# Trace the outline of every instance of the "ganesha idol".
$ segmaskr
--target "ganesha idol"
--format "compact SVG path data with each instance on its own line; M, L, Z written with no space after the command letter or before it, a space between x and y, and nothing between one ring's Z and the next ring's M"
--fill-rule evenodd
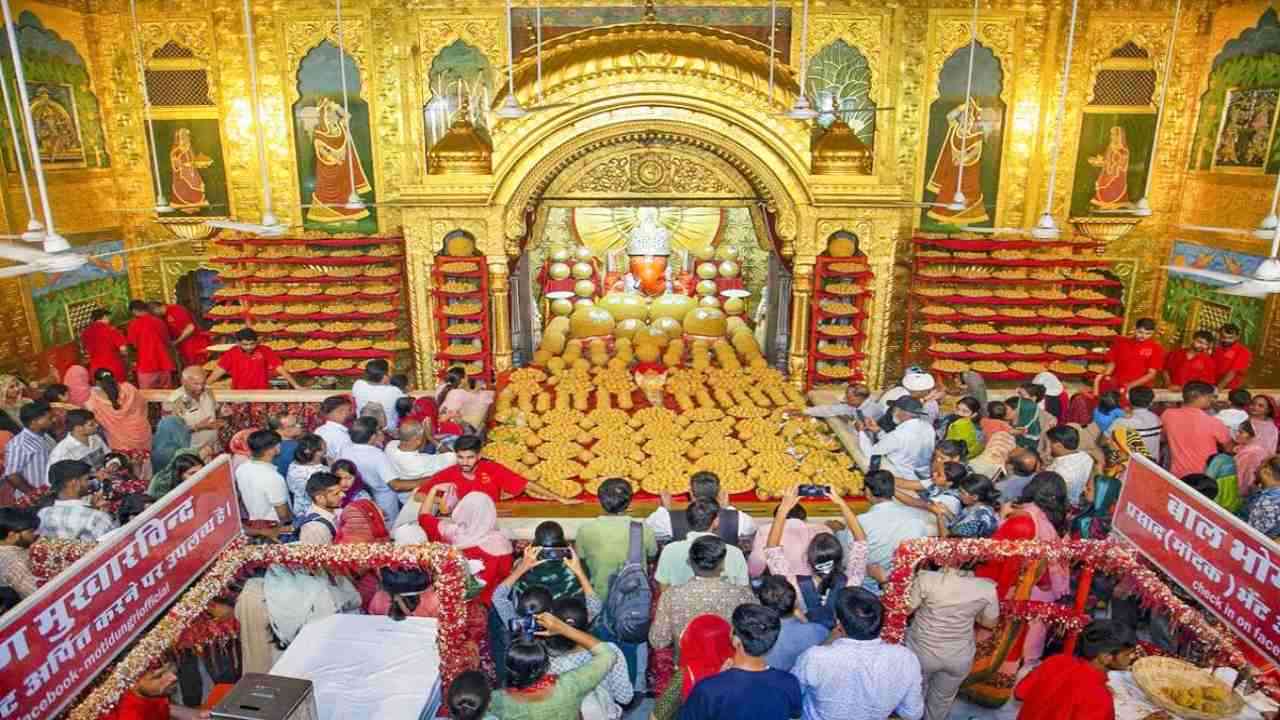
M637 225L629 236L626 251L629 259L628 270L613 288L626 292L636 292L652 297L672 291L669 263L671 233L659 223L657 208L643 207L637 211Z

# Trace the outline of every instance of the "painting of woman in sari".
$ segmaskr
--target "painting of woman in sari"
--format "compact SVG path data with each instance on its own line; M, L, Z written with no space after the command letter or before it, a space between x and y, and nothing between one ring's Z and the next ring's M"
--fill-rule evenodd
M212 159L193 150L190 128L180 127L175 132L169 155L171 169L170 202L171 206L187 214L192 214L209 205L205 192L205 182L199 170L209 168L213 163Z
M982 159L984 136L980 122L980 108L971 98L967 104L959 106L946 114L947 134L926 188L934 194L934 201L944 206L929 209L929 216L937 221L959 225L982 223L990 219L984 205L979 165ZM957 190L962 191L965 200L963 209L948 208L957 198Z
M369 193L371 188L360 159L352 144L348 119L340 106L327 98L321 98L318 108L319 122L313 129L315 184L306 217L308 221L328 224L350 222L368 217L369 210L361 204L359 207L345 207L351 197Z
M972 76L970 80L970 46L958 49L944 62L937 79L937 98L929 106L923 171L925 179L921 200L931 205L922 211L921 228L927 231L952 229L959 226L993 226L998 196L1006 106L1001 97L1003 86L1003 68L994 51L976 42L973 48Z
M328 40L324 40L306 53L299 64L297 74L298 99L293 106L294 136L304 228L333 232L377 232L369 103L362 97L363 81L359 65L353 55L341 51Z
M1123 127L1113 126L1110 130L1110 141L1104 153L1090 157L1088 161L1090 165L1100 170L1095 183L1095 193L1090 202L1093 207L1100 209L1112 209L1127 206L1129 202L1127 179L1129 159L1129 151Z

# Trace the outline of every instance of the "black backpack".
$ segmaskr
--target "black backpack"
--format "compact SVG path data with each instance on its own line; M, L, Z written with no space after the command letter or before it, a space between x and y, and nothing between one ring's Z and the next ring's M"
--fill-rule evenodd
M739 515L736 508L725 507L720 509L717 535L728 544L735 547L739 546ZM672 529L672 541L678 541L687 539L689 529L686 510L668 510Z
M604 602L603 621L610 633L621 642L635 644L647 642L651 621L650 613L652 594L645 562L642 523L632 521L630 525L629 547L627 561L611 575L609 589Z

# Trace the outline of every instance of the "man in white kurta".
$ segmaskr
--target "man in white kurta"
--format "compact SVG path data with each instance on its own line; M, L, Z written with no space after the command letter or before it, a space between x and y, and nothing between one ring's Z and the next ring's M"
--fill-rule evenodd
M874 421L862 422L858 436L859 448L863 457L855 459L865 471L873 457L881 456L881 468L900 478L928 482L931 475L931 463L936 436L931 424L922 418L925 414L922 403L915 398L903 397L895 401L891 411L896 425L891 432L875 437L878 427Z

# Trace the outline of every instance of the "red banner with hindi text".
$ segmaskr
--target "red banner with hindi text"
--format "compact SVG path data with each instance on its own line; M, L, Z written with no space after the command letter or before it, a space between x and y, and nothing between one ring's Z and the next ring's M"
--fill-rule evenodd
M1280 662L1280 546L1144 457L1134 455L1117 502L1113 528L1163 571L1189 592L1272 663Z
M0 620L0 720L35 720L54 716L80 693L124 649L196 579L241 532L238 507L227 458L223 457L165 496L127 526L103 538L95 549L58 575Z

